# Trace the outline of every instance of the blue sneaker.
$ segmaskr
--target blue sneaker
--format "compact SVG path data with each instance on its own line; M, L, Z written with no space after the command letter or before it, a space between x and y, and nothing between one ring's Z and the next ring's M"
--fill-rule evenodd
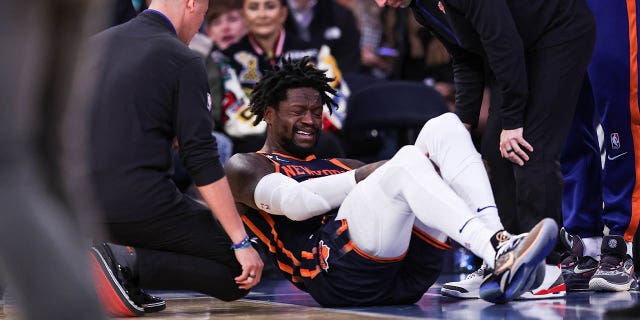
M503 243L498 247L493 274L484 281L480 287L480 298L493 303L505 303L518 297L536 285L540 285L541 281L538 276L538 266L554 248L558 233L556 222L549 218L545 218L538 223L529 233L518 235Z

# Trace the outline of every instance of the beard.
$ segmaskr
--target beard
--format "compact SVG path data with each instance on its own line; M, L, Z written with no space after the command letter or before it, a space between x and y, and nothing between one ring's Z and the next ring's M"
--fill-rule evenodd
M315 135L316 133L316 139L312 147L303 147L296 144L293 138L295 130L295 128L292 132L291 138L283 138L281 142L282 147L291 155L297 158L303 159L310 155L314 153L315 148L317 145L319 140L320 130L316 130Z

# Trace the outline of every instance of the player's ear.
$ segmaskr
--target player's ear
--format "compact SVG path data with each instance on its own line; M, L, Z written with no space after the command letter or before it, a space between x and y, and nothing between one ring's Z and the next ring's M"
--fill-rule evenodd
M266 125L270 125L274 122L273 121L275 114L276 109L270 106L266 106L264 112L264 121L268 124Z

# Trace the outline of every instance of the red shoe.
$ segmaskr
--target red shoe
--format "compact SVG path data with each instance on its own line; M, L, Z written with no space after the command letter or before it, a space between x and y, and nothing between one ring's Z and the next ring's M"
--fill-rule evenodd
M118 270L115 270L116 265L113 263L112 259L102 246L91 247L90 259L95 283L98 296L106 312L113 316L122 317L134 317L144 315L144 309L140 306L136 305L131 299L121 280L117 276Z

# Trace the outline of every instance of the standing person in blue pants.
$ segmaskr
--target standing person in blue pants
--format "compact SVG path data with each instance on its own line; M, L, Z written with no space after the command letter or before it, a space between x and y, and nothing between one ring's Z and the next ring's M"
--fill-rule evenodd
M568 290L626 291L637 287L637 280L634 274L632 254L632 244L640 218L640 187L637 180L640 160L640 132L640 115L638 103L638 65L637 0L619 1L587 0L596 20L597 32L594 52L588 69L588 73L561 161L565 184L563 194L563 217L567 242L571 249L561 265ZM602 167L595 125L599 121L604 131L604 145L606 149L606 159ZM603 230L605 226L609 229L608 235L603 237Z

